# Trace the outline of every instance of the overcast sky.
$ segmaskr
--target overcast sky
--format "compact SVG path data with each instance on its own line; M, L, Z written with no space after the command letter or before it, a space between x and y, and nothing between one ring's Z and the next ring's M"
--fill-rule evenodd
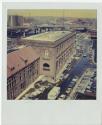
M70 17L85 18L96 18L97 16L97 11L95 10L84 10L80 9L74 10L76 9L72 10L70 10L66 9L68 10L56 9L52 9L54 10L48 9L40 9L36 10L8 10L8 15L15 15L30 16L64 16L62 15Z

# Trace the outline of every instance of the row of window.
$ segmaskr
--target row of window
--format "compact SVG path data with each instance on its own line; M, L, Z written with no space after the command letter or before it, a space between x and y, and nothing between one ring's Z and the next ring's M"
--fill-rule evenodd
M63 49L67 47L66 45L70 46L69 45L69 43L73 40L71 39L67 40L66 41L62 43L57 46L57 53L61 52Z
M60 57L57 61L56 64L56 69L59 69L62 64L66 62L64 61L66 61L69 56L70 58L71 53L72 55L73 47L69 48L71 49L68 48Z
M8 90L15 86L17 82L21 82L19 81L25 80L25 79L28 75L30 79L31 76L34 76L34 74L38 74L38 71L36 70L35 69L33 64L29 66L24 69L20 72L18 73L7 81L8 89Z
M25 82L24 82L20 84L19 89L20 90L18 90L17 86L12 89L8 94L8 99L13 99L20 93L18 91L24 89L26 86Z
M37 78L38 72L38 67L39 63L38 60L35 64L35 62L30 65L21 71L19 72L14 76L12 78L8 79L7 84L7 93L8 99L15 99L13 98L17 97L18 94L23 90L24 90L25 86L26 88L26 83L28 80L33 80L36 76ZM27 81L26 80L26 78L28 78ZM20 84L17 84L18 83Z

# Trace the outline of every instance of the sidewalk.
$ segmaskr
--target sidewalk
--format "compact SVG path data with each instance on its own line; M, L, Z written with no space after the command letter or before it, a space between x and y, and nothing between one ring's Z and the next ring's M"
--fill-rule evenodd
M26 88L18 97L17 96L15 100L18 100L26 94L29 90L29 89L33 88L35 83L38 81L42 80L42 79L46 77L44 75L40 75L37 79Z

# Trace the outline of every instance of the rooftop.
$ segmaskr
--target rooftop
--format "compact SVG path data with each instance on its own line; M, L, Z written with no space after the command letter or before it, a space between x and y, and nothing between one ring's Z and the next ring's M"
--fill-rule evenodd
M24 48L17 50L7 54L7 77L9 77L20 70L28 65L34 61L39 57L32 48L33 47L24 47Z
M35 35L28 37L22 39L27 40L41 41L47 41L54 42L59 39L71 33L70 31L49 31L51 32L40 33L42 34Z

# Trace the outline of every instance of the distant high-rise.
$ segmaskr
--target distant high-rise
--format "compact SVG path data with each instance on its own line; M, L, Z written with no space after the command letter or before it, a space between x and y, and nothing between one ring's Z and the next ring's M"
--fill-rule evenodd
M8 27L23 26L24 19L23 16L11 15L9 17L8 15L7 24Z

